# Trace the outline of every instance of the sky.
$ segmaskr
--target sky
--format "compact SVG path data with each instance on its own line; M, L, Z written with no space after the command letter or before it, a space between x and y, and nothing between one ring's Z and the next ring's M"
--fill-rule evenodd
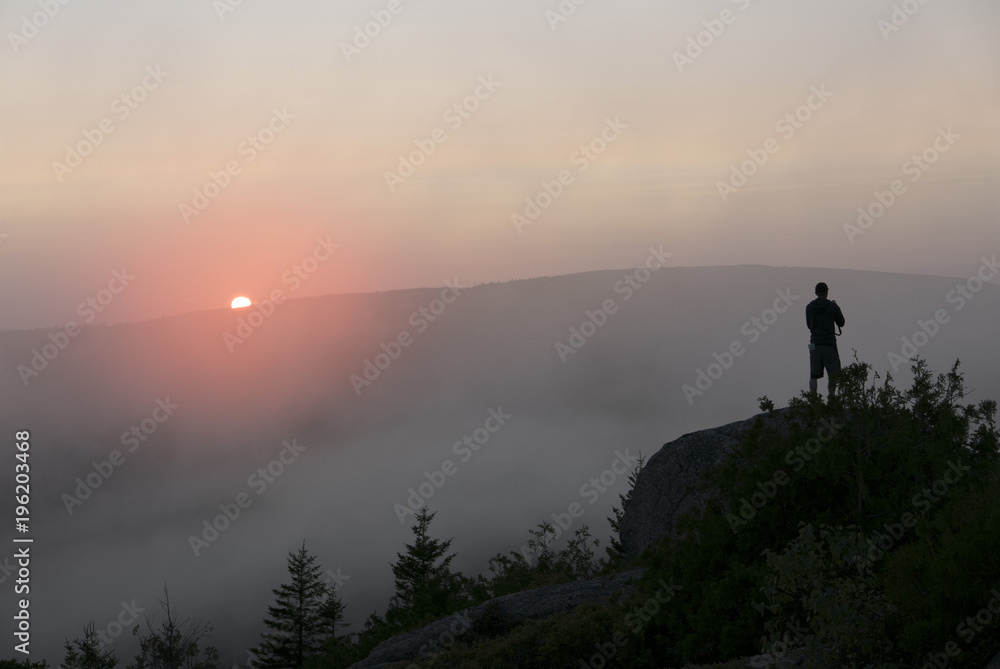
M381 447L369 480L350 467L335 470L348 483L371 480L366 508L398 533L367 539L389 557L410 535L390 511L399 494L442 459L439 450L498 404L518 413L503 471L485 457L441 498L443 536L476 537L477 514L447 518L450 509L467 510L482 476L500 491L524 477L527 449L545 446L548 460L529 471L538 495L523 495L521 516L497 504L506 542L575 492L620 444L658 444L680 432L744 417L761 391L783 398L805 381L802 366L773 369L774 359L804 350L802 321L788 320L711 394L689 407L681 387L740 335L739 326L771 305L775 290L833 277L833 293L850 307L851 346L880 363L936 309L951 309L949 279L900 280L846 269L970 278L999 252L997 178L1000 173L1000 6L993 0L687 1L459 0L169 0L10 0L0 5L0 318L6 420L31 420L60 461L45 495L64 524L47 525L64 548L51 557L77 567L74 542L90 542L102 570L60 616L74 625L118 602L104 583L155 602L169 558L156 541L187 554L183 537L223 498L246 482L246 459L225 457L252 437L254 463L295 433L339 448L273 497L274 509L310 509L295 525L264 507L240 531L256 546L261 527L285 533L245 569L275 565L325 511L316 501L355 490L321 485L337 458ZM431 292L300 301L243 347L223 352L239 312L219 312L239 295L256 301L495 282L614 269L577 278L478 288L445 319L363 400L348 382ZM171 395L185 410L160 435L163 440L72 522L55 498L160 398ZM574 364L559 360L551 347L654 249L667 254L676 273L664 274ZM996 310L980 299L925 349L941 370L960 349L981 391L993 389L992 348L980 343ZM15 373L52 334L8 330L146 320L187 313L174 321L104 329L60 355L37 383ZM358 544L352 605L386 601L387 571L363 575L375 547ZM134 583L119 575L115 543L92 543L95 525L134 551ZM146 494L147 480L182 507L120 504ZM121 530L104 509L155 514ZM52 608L77 572L66 568L45 595ZM371 533L362 516L342 513L345 537ZM240 615L257 624L267 588ZM241 543L214 557L225 574ZM712 272L686 267L771 265ZM683 344L663 354L663 336ZM217 573L203 568L188 586Z
M650 245L663 245L678 266L763 264L968 276L997 248L1000 79L1000 7L992 0L953 2L703 0L680 3L584 1L375 0L362 2L195 0L126 3L103 0L13 0L0 6L0 282L0 329L145 319L224 306L241 294L260 302L277 290L287 297L489 282L632 266Z

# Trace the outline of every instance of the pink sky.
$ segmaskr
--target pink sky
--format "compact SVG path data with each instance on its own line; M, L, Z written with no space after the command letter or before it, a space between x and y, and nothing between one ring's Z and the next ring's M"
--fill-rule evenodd
M235 295L261 296L282 287L290 297L435 285L457 278L464 284L638 265L648 245L664 245L677 265L765 264L869 269L964 276L998 248L999 46L994 36L1000 11L995 2L925 3L911 16L894 13L893 2L864 0L779 6L757 0L694 1L673 9L647 0L622 5L592 0L559 21L558 2L434 3L386 1L261 3L248 0L221 16L208 0L180 0L151 7L94 0L62 4L16 0L0 8L0 71L5 90L0 109L0 281L0 329L63 324L124 269L135 277L100 313L97 322L139 319L228 305ZM887 211L859 235L843 228L894 186L898 191ZM320 238L338 249L294 288L286 277L318 248ZM754 156L746 184L723 197L718 186ZM344 49L374 16L386 24L366 46ZM528 198L546 203L545 183L557 197L527 226ZM211 173L225 187L195 216L196 190L213 193ZM419 164L407 178L386 178L416 151ZM68 146L88 152L75 167ZM935 160L922 166L912 158L925 153Z

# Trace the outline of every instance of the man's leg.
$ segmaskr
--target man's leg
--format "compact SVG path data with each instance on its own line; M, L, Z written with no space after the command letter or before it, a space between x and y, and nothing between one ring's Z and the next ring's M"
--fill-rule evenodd
M816 394L818 390L818 379L823 377L823 369L822 360L819 348L810 344L810 372L809 389L811 394Z
M830 399L834 398L836 393L837 378L841 369L841 365L838 348L834 345L828 353L828 359L825 363L829 380L828 389L828 395Z

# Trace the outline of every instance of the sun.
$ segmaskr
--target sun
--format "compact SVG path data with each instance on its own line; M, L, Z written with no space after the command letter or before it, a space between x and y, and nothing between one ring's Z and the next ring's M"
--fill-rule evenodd
M231 304L231 308L236 309L248 307L252 304L250 299L246 297L238 297L233 300Z

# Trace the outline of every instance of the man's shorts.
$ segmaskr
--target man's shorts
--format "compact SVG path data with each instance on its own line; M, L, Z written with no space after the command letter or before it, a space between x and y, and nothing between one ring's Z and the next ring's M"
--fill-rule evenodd
M823 378L825 368L827 373L831 378L841 371L841 364L838 350L836 346L820 345L811 346L810 355L810 369L811 379L818 379Z

